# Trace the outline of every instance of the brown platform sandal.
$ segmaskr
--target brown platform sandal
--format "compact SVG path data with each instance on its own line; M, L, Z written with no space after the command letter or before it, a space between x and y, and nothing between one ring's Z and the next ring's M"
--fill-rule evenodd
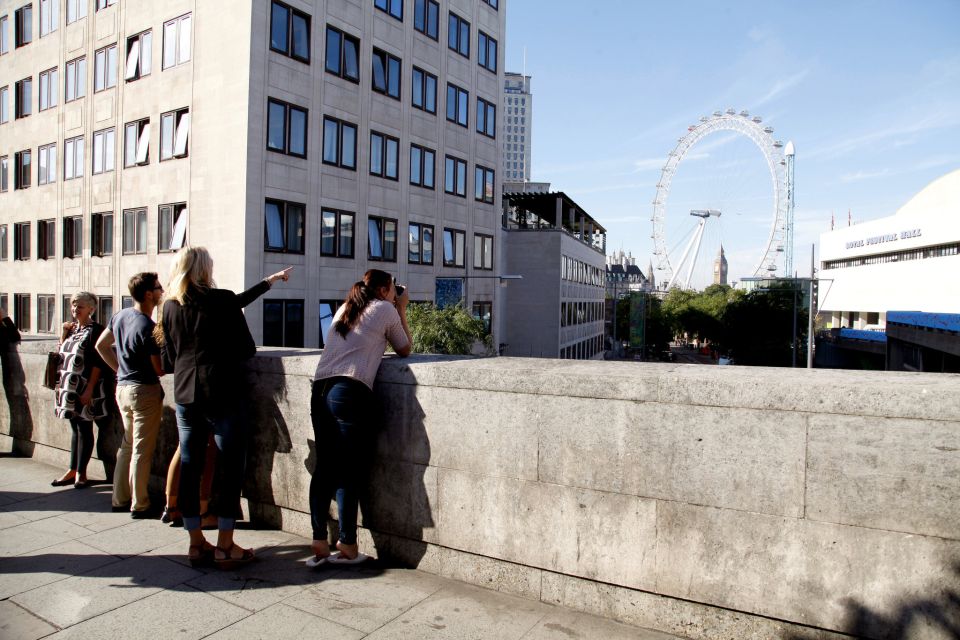
M219 568L223 570L232 570L242 565L247 564L255 560L255 555L252 549L244 549L233 542L230 547L226 549L217 546L216 550L224 554L224 558L218 558L214 554L214 564ZM234 548L241 549L242 553L241 557L237 558L232 558L231 553Z
M215 557L215 551L216 547L205 540L203 543L189 546L188 554L188 558L192 567L210 566Z

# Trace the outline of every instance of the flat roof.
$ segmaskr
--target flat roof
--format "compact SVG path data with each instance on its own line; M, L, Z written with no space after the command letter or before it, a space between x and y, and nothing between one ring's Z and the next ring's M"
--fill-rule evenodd
M562 191L541 193L519 192L507 192L503 194L503 198L509 201L511 205L533 213L543 220L549 221L555 226L565 226L566 212L573 207L577 212L577 217L575 221L575 227L579 224L581 216L587 224L592 223L596 232L605 234L607 230L595 219L591 216L570 197ZM562 202L563 218L559 223L556 219L556 203L559 198Z

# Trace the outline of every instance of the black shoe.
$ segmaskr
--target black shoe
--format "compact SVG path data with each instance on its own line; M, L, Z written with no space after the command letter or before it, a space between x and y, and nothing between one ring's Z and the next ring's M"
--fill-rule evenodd
M158 513L154 508L150 508L143 510L135 510L130 512L130 517L133 519L152 519L157 517Z
M74 484L74 477L69 479L56 479L51 482L51 486L56 487L66 486Z
M124 512L129 512L130 510L130 504L125 504L127 505L116 506L112 506L111 510L115 513Z

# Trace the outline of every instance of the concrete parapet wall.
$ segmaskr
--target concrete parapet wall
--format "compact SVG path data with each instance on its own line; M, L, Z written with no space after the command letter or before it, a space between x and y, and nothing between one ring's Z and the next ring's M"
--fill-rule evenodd
M362 502L363 544L424 570L694 638L829 638L846 634L878 638L951 638L960 625L960 375L946 375L496 358L473 360L434 357L385 360L377 382L384 418L368 494ZM319 353L315 351L262 350L253 365L254 426L246 491L252 516L309 536L307 492L317 450L309 418L310 381ZM5 372L0 431L23 448L24 422L11 414L27 406L31 414L30 438L47 457L69 448L68 429L51 415L50 393L39 386L46 347L28 342L4 364L27 381L25 400ZM155 472L160 483L174 428L168 414Z

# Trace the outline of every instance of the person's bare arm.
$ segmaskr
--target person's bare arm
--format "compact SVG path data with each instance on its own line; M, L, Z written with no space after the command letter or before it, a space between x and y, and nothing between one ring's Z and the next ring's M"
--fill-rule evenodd
M118 371L119 363L116 355L112 347L115 342L114 336L109 328L105 328L95 344L96 349L106 364L112 368L115 372Z
M407 346L398 349L394 346L395 352L401 357L409 356L412 351L412 336L408 324L406 313L406 309L409 302L409 297L408 290L405 289L402 295L396 299L395 304L401 321L402 327L407 337Z

